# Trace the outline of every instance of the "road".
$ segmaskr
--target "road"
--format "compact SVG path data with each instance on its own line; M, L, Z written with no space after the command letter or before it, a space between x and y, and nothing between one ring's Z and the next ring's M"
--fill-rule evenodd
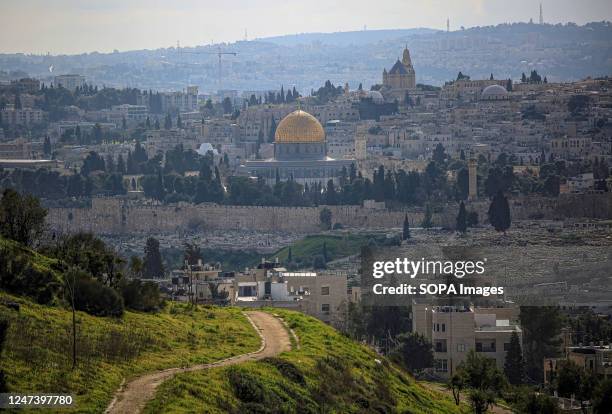
M131 380L119 389L105 412L109 414L133 414L142 412L147 402L154 397L157 387L163 382L178 373L194 371L216 367L227 366L274 356L291 349L291 344L289 334L279 319L267 313L259 311L250 311L245 313L247 317L258 332L262 340L260 349L254 352L240 355L212 363L197 365L185 368L171 368L146 374Z

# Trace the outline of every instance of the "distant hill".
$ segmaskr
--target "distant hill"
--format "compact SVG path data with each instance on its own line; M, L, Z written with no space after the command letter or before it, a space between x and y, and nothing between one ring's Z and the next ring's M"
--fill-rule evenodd
M344 46L367 44L399 38L405 36L409 36L435 33L439 30L424 28L418 28L416 29L403 29L369 30L326 33L303 33L292 35L286 35L262 38L258 40L272 43L283 46L293 46L305 44L319 43L323 45Z
M328 80L341 85L347 82L354 89L361 83L366 87L380 82L383 68L389 69L400 55L405 45L409 46L417 78L417 83L439 85L456 77L459 70L475 79L487 78L492 74L499 79L520 79L521 73L536 70L551 82L576 80L591 76L612 75L612 25L608 22L597 22L579 26L571 23L562 25L519 23L473 28L448 32L425 29L374 30L331 33L310 33L280 36L221 45L224 50L236 52L237 56L223 55L221 89L235 89L241 91L268 90L294 86L305 95ZM0 55L0 80L32 75L50 81L53 74L78 73L85 75L89 82L97 85L126 86L160 90L180 90L189 84L199 86L202 92L215 92L219 87L217 44L178 50L174 48L108 53L95 53L67 56L8 54ZM49 66L54 68L50 75Z

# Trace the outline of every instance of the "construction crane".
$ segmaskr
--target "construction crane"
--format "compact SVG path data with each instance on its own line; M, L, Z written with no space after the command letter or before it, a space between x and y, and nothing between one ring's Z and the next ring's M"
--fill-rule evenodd
M212 54L218 56L218 86L220 90L222 82L222 55L230 55L237 56L237 52L225 51L221 48L221 44L217 46L217 51L215 52L209 51L211 52L205 51L202 52L198 51L185 51L180 48L180 45L177 41L177 49L180 57L180 53L197 54L208 54L208 55Z

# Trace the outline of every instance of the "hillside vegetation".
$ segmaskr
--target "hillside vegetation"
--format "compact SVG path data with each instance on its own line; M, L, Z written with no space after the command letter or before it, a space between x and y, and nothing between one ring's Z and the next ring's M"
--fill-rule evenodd
M35 304L23 298L0 292L0 319L7 319L10 323L4 351L0 363L6 375L9 391L19 393L38 392L69 393L76 397L76 411L85 413L102 412L120 385L123 377L130 378L146 372L165 368L211 362L231 356L255 350L259 347L260 339L244 315L237 308L190 308L186 305L169 304L160 313L152 314L126 311L122 318L96 317L77 311L77 367L72 371L72 344L71 311L62 308ZM36 262L42 266L45 259ZM15 304L20 305L17 312Z
M273 259L277 257L281 263L293 263L299 267L303 266L310 267L315 256L323 256L325 251L327 255L326 261L331 261L360 253L360 247L367 245L371 241L377 244L384 244L386 241L385 236L371 235L341 234L336 235L330 234L320 234L307 236L289 246L278 250L271 258ZM289 253L291 250L291 260L289 260Z
M460 413L465 408L456 406L447 396L427 389L368 348L352 341L318 320L300 313L269 308L268 311L280 315L299 337L300 347L277 357L230 367L180 374L160 386L155 399L146 406L145 413L180 413L195 412L218 413L317 413L326 412L349 413Z

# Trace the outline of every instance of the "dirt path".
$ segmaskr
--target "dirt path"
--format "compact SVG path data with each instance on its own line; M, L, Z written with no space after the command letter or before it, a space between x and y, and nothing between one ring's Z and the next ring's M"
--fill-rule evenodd
M172 368L143 375L132 380L121 387L109 405L105 413L110 414L131 414L140 413L147 402L154 397L157 387L164 381L178 373L194 371L216 367L232 365L276 355L280 353L291 349L291 344L289 334L279 319L267 313L259 311L248 311L246 315L261 337L262 341L260 349L254 352L233 357L212 363L197 365L186 368Z

